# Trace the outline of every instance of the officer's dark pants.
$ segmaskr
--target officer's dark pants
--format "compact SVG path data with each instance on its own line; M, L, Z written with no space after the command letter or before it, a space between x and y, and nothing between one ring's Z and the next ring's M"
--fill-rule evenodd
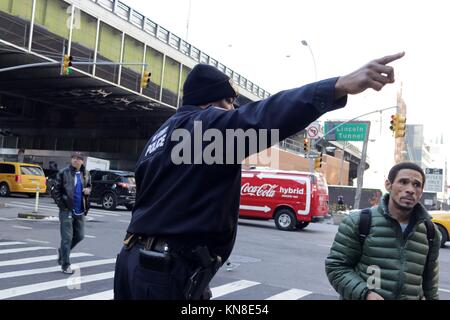
M153 271L140 266L139 263L139 249L143 249L144 245L136 243L128 251L123 247L117 258L115 270L114 287L114 300L185 300L183 290L188 279L192 273L191 267L187 265L181 260L175 260L171 272L166 273ZM204 298L209 299L210 295Z
M62 211L59 213L60 227L61 241L60 250L60 262L64 270L70 265L70 252L84 237L84 229L85 219L84 215L74 215L69 211Z

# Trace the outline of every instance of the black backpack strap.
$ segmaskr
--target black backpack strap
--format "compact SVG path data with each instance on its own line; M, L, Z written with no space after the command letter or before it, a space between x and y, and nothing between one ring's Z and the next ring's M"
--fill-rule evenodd
M364 242L370 231L372 214L370 208L366 208L362 210L361 210L360 214L359 229L359 240L362 246Z
M435 229L434 224L431 220L427 219L423 221L425 222L424 223L427 231L427 237L429 248L426 259L425 266L423 271L423 275L425 275L426 272L428 267L430 254L431 251L433 246L435 235Z
M435 230L434 223L430 220L428 219L424 220L424 221L427 231L427 237L430 251L432 247L434 242L435 234Z

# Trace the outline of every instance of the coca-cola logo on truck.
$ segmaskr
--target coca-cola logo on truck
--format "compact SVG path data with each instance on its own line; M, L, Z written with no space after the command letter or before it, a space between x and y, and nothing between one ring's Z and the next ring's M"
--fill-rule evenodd
M241 196L249 196L270 197L274 197L277 190L278 185L274 184L264 184L260 186L252 186L248 182L241 186ZM291 195L302 195L305 193L305 189L303 188L279 187L278 192L284 196Z
M275 184L264 184L260 186L251 186L248 182L241 186L241 195L245 196L246 195L252 196L267 197L274 197L275 193L275 189L279 186Z

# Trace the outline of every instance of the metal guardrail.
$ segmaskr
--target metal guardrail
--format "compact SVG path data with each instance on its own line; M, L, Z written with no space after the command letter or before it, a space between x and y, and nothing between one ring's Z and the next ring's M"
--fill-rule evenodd
M234 80L234 82L242 88L263 99L269 97L270 93L255 84L211 57L174 34L118 0L90 0L108 10L142 30L148 34L167 44L197 62L213 65Z

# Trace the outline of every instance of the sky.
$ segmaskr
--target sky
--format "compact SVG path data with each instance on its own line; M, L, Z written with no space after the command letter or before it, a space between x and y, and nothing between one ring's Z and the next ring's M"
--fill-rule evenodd
M404 58L391 64L395 69L396 83L386 86L380 93L370 89L359 95L349 97L348 104L344 109L322 115L321 121L349 119L373 111L395 106L397 102L397 93L401 89L403 98L407 106L407 124L424 124L425 141L444 135L445 142L450 141L450 130L446 130L450 105L446 95L450 88L446 76L450 71L450 43L449 38L450 22L446 2L442 0L417 1L413 0L377 1L337 0L238 0L120 0L271 93L304 85L313 81L348 74L371 60L402 51L407 52ZM365 186L380 186L393 162L394 140L389 130L389 122L393 109L380 114L376 113L360 120L371 120L371 140L368 149L371 168L365 173ZM301 40L306 40L309 46L302 45ZM448 148L445 155L450 157Z

